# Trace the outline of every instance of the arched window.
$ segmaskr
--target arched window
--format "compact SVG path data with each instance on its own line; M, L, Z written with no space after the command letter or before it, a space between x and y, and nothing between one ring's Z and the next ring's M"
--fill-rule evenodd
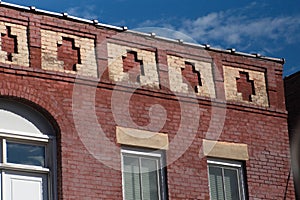
M53 127L47 119L41 113L25 104L15 100L0 98L0 181L1 199L10 200L22 200L26 199L31 200L48 200L57 199L56 190L56 142L55 131Z

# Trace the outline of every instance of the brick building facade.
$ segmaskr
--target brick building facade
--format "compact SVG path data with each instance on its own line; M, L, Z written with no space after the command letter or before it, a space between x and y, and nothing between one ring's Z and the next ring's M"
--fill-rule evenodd
M2 2L0 6L0 30L1 34L0 67L0 115L3 127L0 131L2 139L2 181L1 190L4 199L29 198L36 193L38 199L222 199L294 199L293 180L290 176L289 145L282 76L282 60L237 52L233 49L224 50L158 37L153 34L145 34L66 15L8 4Z

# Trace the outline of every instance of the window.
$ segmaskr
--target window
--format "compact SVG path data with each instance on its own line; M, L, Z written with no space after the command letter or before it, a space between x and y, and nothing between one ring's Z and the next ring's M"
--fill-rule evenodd
M23 199L38 200L57 200L56 190L56 167L55 136L53 135L54 131L50 124L42 115L32 108L13 100L0 99L0 184L0 200L19 200Z
M208 162L209 185L210 189L210 195L211 199L218 200L245 200L245 188L243 170L243 166L241 162L228 161L213 159L209 159Z
M163 166L164 166L164 155L159 151L155 151L155 153L148 151L139 151L127 149L122 149L121 154L122 152L123 182L123 195L125 200L162 200L166 199L166 193L165 174Z

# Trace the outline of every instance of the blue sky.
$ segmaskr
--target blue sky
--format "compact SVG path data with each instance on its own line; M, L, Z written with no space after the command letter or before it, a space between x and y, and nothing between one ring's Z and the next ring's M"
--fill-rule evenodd
M100 0L25 0L5 0L5 2L28 6L35 6L40 9L58 12L67 12L71 15L89 19L97 19L102 23L129 27L129 29L136 29L142 31L148 31L152 30L164 35L159 28L163 28L176 31L171 34L167 31L169 37L183 37L184 41L191 40L200 44L207 44L225 49L230 48L234 48L238 51L250 53L259 53L266 56L282 58L286 58L286 63L284 67L284 76L289 75L300 70L300 1L296 0L262 0L258 1L238 0L221 1L213 0L150 0L112 0L108 1Z

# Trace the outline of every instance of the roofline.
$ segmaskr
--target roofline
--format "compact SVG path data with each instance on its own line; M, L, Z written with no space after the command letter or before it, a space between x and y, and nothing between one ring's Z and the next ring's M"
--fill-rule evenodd
M32 6L28 6L28 7L10 3L4 2L0 0L0 5L1 5L12 8L24 10L36 13L44 14L56 17L60 17L78 22L91 24L97 27L102 27L115 30L118 31L125 31L129 33L135 34L146 37L150 37L169 42L179 43L185 45L192 47L201 48L212 51L232 54L240 56L244 56L252 58L258 58L263 60L267 60L280 63L282 64L286 63L284 58L278 58L263 56L257 53L250 54L250 53L239 52L234 49L226 49L228 50L212 47L208 44L202 44L204 45L194 43L184 42L183 40L179 39L173 39L160 36L156 36L155 33L145 33L132 30L127 30L129 29L125 26L121 27L102 23L98 22L98 20L94 19L95 20L90 20L74 16L72 16L67 13L59 13L40 9L36 9L36 7Z
M236 55L249 57L253 58L257 58L261 59L266 60L277 62L284 64L285 63L285 59L283 58L278 58L263 56L261 54L255 53L252 54L243 52L236 51L235 49L227 49L227 50L219 48L212 47L208 44L198 44L194 43L186 42L180 39L173 39L161 36L156 36L155 33L148 33L140 32L132 30L127 30L126 32L143 36L148 37L152 37L158 39L175 43L178 43L186 45L192 47L201 48L217 52L227 53Z
M284 80L288 81L297 77L300 75L300 71L296 71L298 72L294 72L293 74L288 75L284 77Z
M84 23L92 24L96 26L97 27L103 27L116 30L121 31L127 30L127 27L120 27L112 25L101 23L98 22L98 20L90 20L74 16L68 15L68 13L59 13L35 8L37 7L31 6L27 6L29 7L23 6L22 6L10 3L4 2L0 0L0 5L1 5L12 8L23 10L30 11L34 13L44 14L56 17L63 17L63 18Z

